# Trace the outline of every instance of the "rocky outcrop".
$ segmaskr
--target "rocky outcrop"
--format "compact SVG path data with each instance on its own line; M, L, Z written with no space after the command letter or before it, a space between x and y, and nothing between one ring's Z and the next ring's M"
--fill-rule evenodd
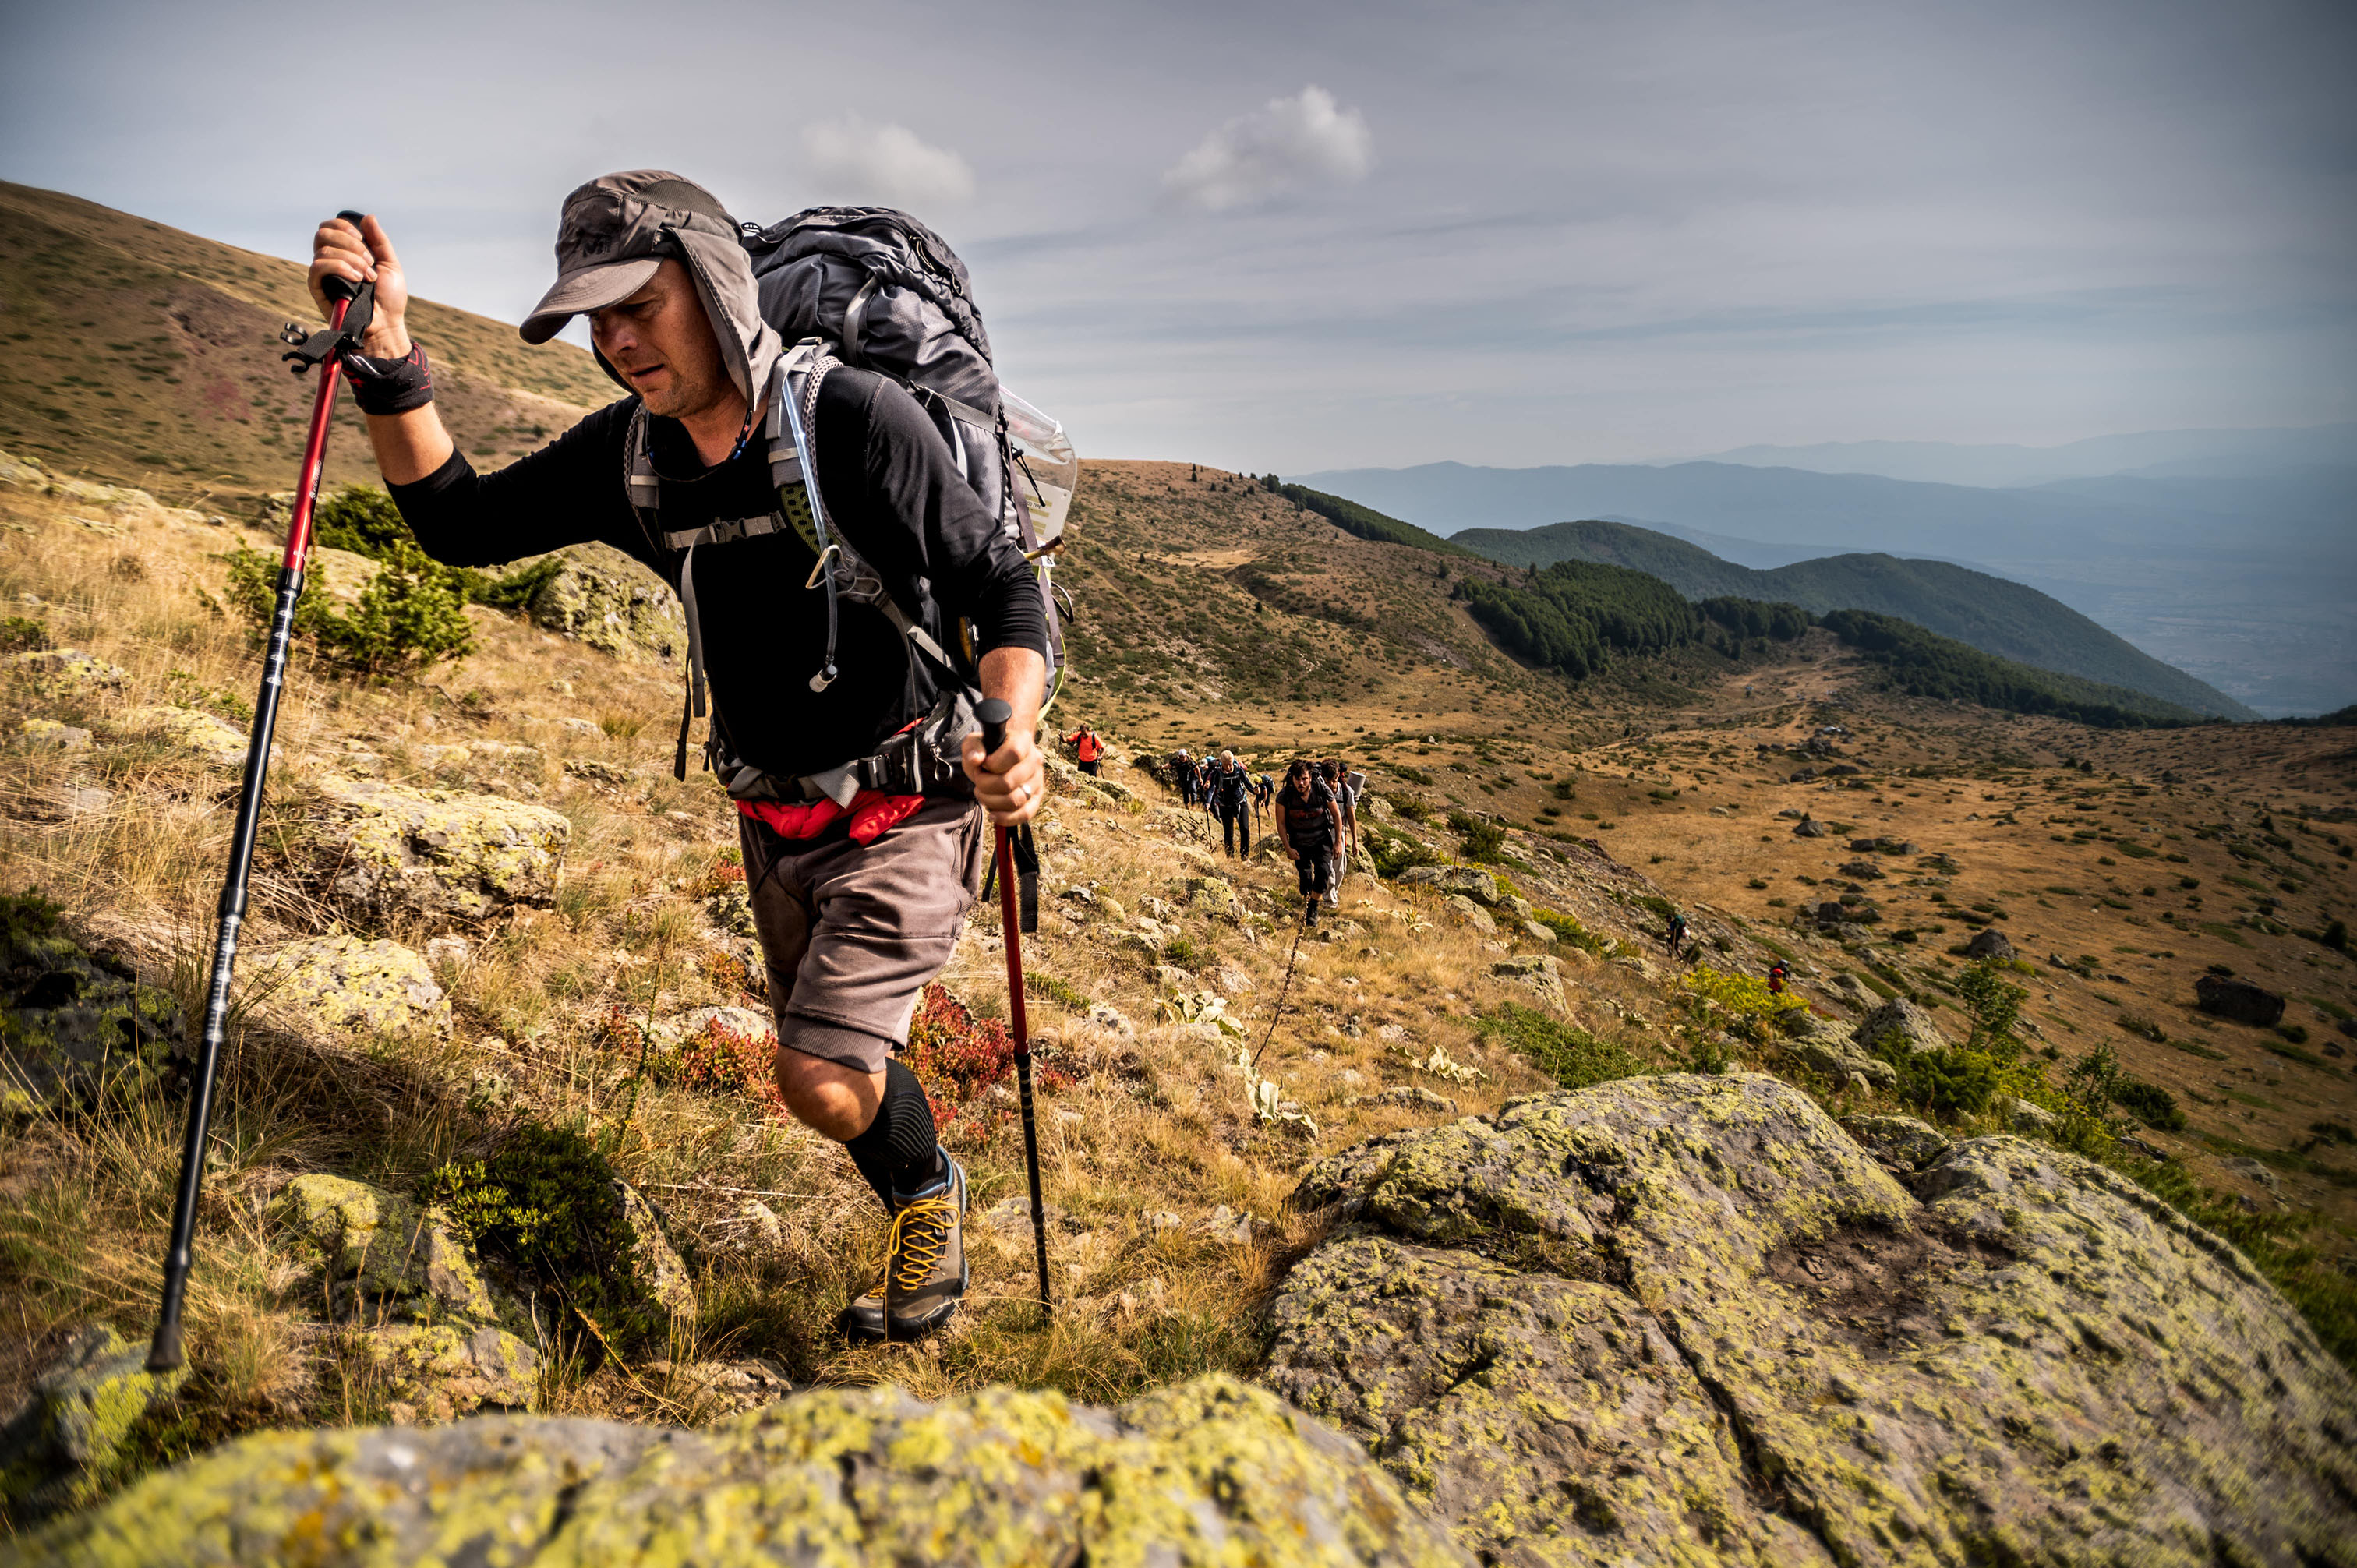
M696 1431L583 1420L486 1417L425 1433L392 1429L260 1434L144 1481L102 1509L57 1525L27 1543L27 1564L135 1562L148 1564L401 1568L422 1562L540 1564L963 1563L974 1568L1035 1563L1433 1566L1466 1561L1356 1446L1259 1390L1209 1377L1147 1394L1114 1410L1071 1404L1057 1392L992 1390L927 1404L893 1387L813 1391Z
M6 665L30 682L36 691L54 698L86 698L121 687L124 671L85 651L70 649L52 649L16 652L7 657Z
M1771 1078L1672 1075L1514 1101L1495 1114L1373 1140L1312 1166L1299 1200L1332 1208L1347 1228L1293 1271L1276 1301L1270 1384L1363 1441L1408 1493L1486 1561L1523 1563L1854 1564L2075 1562L2149 1564L2348 1561L2349 1499L2357 1494L2357 1390L2297 1314L2233 1249L2100 1165L2007 1136L1939 1147L1889 1128L1878 1159L1794 1090Z
M247 757L249 740L247 733L204 711L172 705L134 708L121 716L124 729L152 734L174 747L192 754L211 767L226 770L242 770Z
M146 1347L128 1344L111 1328L102 1325L84 1328L70 1337L62 1353L37 1378L26 1401L0 1424L0 1504L20 1524L97 1498L129 1441L135 1424L158 1400L170 1396L186 1379L186 1369L158 1375L145 1370Z
M1853 1047L1861 1054L1889 1054L1893 1052L1932 1051L1946 1048L1952 1044L1926 1010L1902 996L1883 1003L1867 1015L1856 1027L1852 1039Z
M370 941L347 935L330 935L290 942L275 949L253 966L248 986L263 1005L315 1033L444 1033L450 1026L451 1007L427 961L414 950L391 940Z
M2238 977L2206 974L2196 981L2197 1004L2202 1011L2232 1021L2268 1028L2279 1022L2286 1009L2286 998L2248 980Z
M1430 886L1443 894L1463 897L1487 908L1498 907L1501 894L1492 874L1471 867L1420 865L1405 869L1396 880L1403 886Z
M421 790L377 780L328 776L317 782L322 810L308 830L307 876L328 900L355 918L376 925L417 919L430 925L478 922L520 906L548 906L554 899L571 832L569 820L549 808L493 795L447 790Z
M533 595L527 610L534 623L619 658L648 662L674 663L685 647L684 618L676 597L662 581L618 552L598 544L566 552L562 567Z
M267 1213L320 1257L328 1297L339 1316L378 1321L390 1317L417 1321L459 1316L490 1324L503 1314L466 1243L438 1210L422 1209L411 1200L373 1186L327 1174L307 1174L291 1179L272 1200Z
M157 1083L177 1076L185 1052L183 1014L170 993L140 983L127 961L84 948L59 923L55 909L33 895L0 898L0 1112L26 1114L70 1104L95 1107L110 1088Z
M2013 958L2016 950L2009 939L2002 932L1991 928L1977 931L1964 946L1964 956L1975 960L2005 960Z

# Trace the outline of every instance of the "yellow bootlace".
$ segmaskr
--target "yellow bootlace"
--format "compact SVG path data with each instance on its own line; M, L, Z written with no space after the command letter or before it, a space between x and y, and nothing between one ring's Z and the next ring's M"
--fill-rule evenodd
M879 1273L902 1294L921 1288L946 1251L950 1230L956 1219L956 1207L948 1197L929 1197L912 1201L894 1214L886 1238Z

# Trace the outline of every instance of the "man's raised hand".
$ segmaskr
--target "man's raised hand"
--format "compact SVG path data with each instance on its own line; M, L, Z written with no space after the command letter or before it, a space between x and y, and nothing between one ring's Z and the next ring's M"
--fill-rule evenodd
M376 285L374 319L364 338L361 350L374 359L399 359L408 354L411 346L405 325L407 293L404 275L387 233L374 216L366 217L359 226L339 217L323 222L315 232L313 259L307 272L308 289L323 318L333 319L323 280L333 275L355 285L372 280Z

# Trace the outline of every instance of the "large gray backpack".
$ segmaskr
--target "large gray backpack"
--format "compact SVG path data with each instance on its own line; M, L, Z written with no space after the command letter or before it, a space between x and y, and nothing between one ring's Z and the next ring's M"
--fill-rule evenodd
M1079 464L1060 426L1001 387L966 267L942 237L905 212L874 207L817 207L766 227L743 223L739 231L756 278L761 316L789 346L815 338L842 363L887 374L905 386L928 412L974 491L1031 560L1040 585L1049 635L1049 701L1062 680L1064 647L1052 568Z

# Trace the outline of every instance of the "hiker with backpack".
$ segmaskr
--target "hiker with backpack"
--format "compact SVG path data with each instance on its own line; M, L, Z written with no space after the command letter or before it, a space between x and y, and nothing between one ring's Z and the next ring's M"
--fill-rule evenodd
M1250 776L1231 751L1222 751L1212 779L1211 793L1222 826L1225 852L1232 858L1249 858L1252 832Z
M1674 961L1679 959L1687 933L1687 920L1682 912L1673 911L1668 922L1665 940L1668 957Z
M1341 825L1331 854L1329 887L1326 900L1329 908L1340 908L1341 882L1357 847L1355 807L1365 780L1363 773L1351 773L1341 760L1336 757L1322 764L1322 774L1337 803Z
M1789 971L1784 962L1779 961L1771 963L1767 974L1767 987L1770 995L1781 995L1784 993Z
M966 1293L964 1172L938 1143L926 1090L899 1058L920 991L946 963L979 889L996 824L1027 823L1046 792L1035 732L1057 639L1052 610L1026 551L1030 531L995 432L1006 409L955 256L913 220L875 209L816 209L768 231L741 228L709 192L676 175L641 170L601 177L565 198L556 241L557 279L520 329L535 345L585 315L597 362L627 392L528 456L485 475L460 455L437 413L425 349L405 329L406 277L380 221L332 220L317 230L308 282L324 309L324 280L374 281L376 314L361 347L345 359L387 489L425 553L451 565L486 566L597 540L639 559L678 591L686 618L686 691L675 771L685 778L691 722L710 711L705 760L731 796L778 1033L775 1082L791 1114L843 1148L891 1218L876 1281L843 1315L854 1336L909 1338L948 1322ZM985 748L974 708L993 698L1013 709L1002 744ZM902 350L920 338L935 364L920 371ZM848 279L834 265L847 255L866 258Z
M1179 795L1181 805L1189 806L1196 804L1198 778L1187 748L1181 746L1168 759L1172 788Z
M1289 856L1296 863L1301 897L1306 900L1304 922L1315 925L1318 908L1328 892L1333 846L1339 842L1342 827L1339 804L1323 779L1308 759L1297 758L1287 766L1285 782L1275 798L1279 827Z
M1104 751L1103 744L1090 725L1083 722L1075 733L1064 737L1065 743L1072 750L1081 772L1091 777L1099 777L1102 758Z

